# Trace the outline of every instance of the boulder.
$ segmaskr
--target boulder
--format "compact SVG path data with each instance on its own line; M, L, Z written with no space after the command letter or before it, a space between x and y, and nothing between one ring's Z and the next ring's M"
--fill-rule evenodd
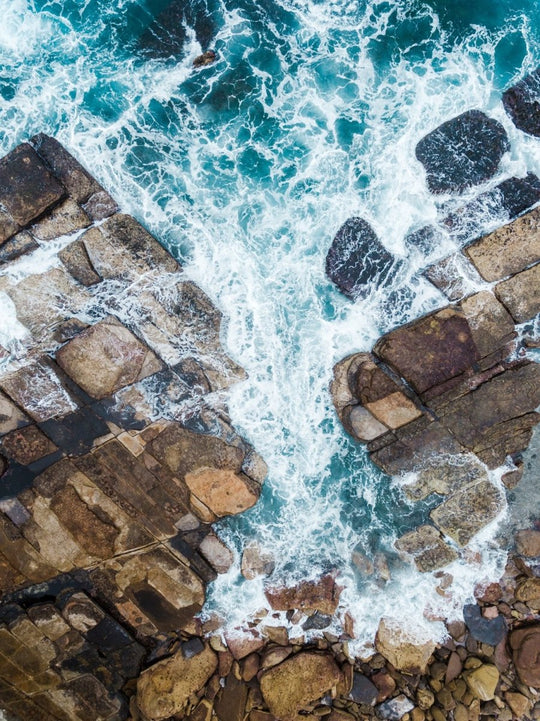
M100 282L101 278L96 272L91 263L84 245L79 239L64 248L58 255L58 256L68 271L78 282L87 287L94 285Z
M0 240L0 264L7 263L14 260L22 255L33 252L40 246L27 231L21 231L2 244ZM0 237L1 239L2 231L0 226Z
M400 537L395 543L396 549L412 557L417 567L420 572L429 572L445 566L458 558L456 551L443 541L441 534L432 526L424 525Z
M196 57L193 61L193 65L195 68L199 68L207 66L214 63L217 59L217 56L215 52L211 50L209 50Z
M540 688L540 625L537 624L517 629L511 633L509 638L510 646L513 652L513 659L516 670L523 684L536 688Z
M201 690L217 668L218 660L216 655L209 646L205 646L201 653L186 659L180 651L170 658L159 662L143 672L137 681L137 705L143 715L151 721L159 721L184 712L192 695Z
M505 637L507 632L507 624L504 616L499 615L492 619L482 616L482 609L476 604L466 604L463 609L464 621L472 637L479 642L493 646L497 646Z
M212 512L217 518L225 516L237 514L250 508L257 502L260 492L260 486L243 473L237 473L233 470L207 467L201 467L185 474L185 482L194 497Z
M370 706L375 705L379 692L378 688L373 684L371 680L361 673L355 672L354 671L352 688L348 696L348 698L354 702Z
M231 550L212 532L204 538L199 547L199 551L210 564L218 574L226 573L232 565L233 561L233 555Z
M540 557L540 531L531 529L522 529L516 533L515 537L516 543L516 548L519 554L529 558Z
M265 589L265 594L272 608L277 611L297 610L308 611L318 611L324 614L333 615L337 608L341 591L332 574L327 574L314 581L303 581L292 587L279 587L267 585Z
M378 717L387 721L400 721L403 717L414 709L414 705L410 699L402 693L398 696L388 700L378 706L377 711Z
M442 503L431 511L430 516L435 525L446 535L450 537L462 546L466 545L474 535L492 521L503 509L505 500L500 491L487 479L472 483L458 490Z
M498 298L508 310L517 323L523 323L535 317L540 311L540 293L537 292L540 285L540 262L538 264L498 284L495 288L495 292Z
M488 701L494 698L497 685L499 681L499 672L495 665L489 664L482 664L482 665L469 671L464 674L465 679L470 691L474 696L482 701Z
M372 415L367 409L360 405L352 405L344 409L342 416L342 421L346 430L356 439L365 442L371 441L387 433L389 429Z
M307 652L300 652L278 665L267 670L261 675L260 682L261 690L264 700L270 711L279 721L297 721L298 713L322 697L339 683L342 678L342 674L334 660L330 655Z
M361 218L354 217L347 220L338 231L327 254L326 261L326 274L344 294L354 300L366 297L372 289L388 285L396 271L393 255L382 245L368 222Z
M539 68L516 84L505 91L502 97L504 108L517 128L533 136L540 137L540 68Z
M425 673L430 658L437 645L432 641L418 642L403 629L400 624L384 618L380 621L376 636L375 644L378 652L385 658L397 669L407 674Z
M484 280L491 282L498 281L515 274L540 260L540 206L524 215L475 241L466 247L464 251Z
M78 204L69 198L55 207L46 217L41 219L31 227L32 236L42 241L47 241L56 239L62 236L69 235L88 227L91 223L90 219Z
M241 574L248 580L252 580L260 576L268 576L273 572L275 565L274 557L270 552L264 551L256 541L251 541L245 547L242 555L241 566Z
M423 164L426 171L428 187L432 193L460 193L468 188L485 182L496 174L502 156L509 148L508 138L502 125L478 110L471 110L444 123L420 140L416 147L416 157Z
M159 371L163 366L160 360L132 334L129 330L113 317L109 317L82 332L58 351L56 358L59 365L82 389L92 397L98 399L111 395L122 387L135 383Z
M528 578L521 581L518 585L515 592L515 596L518 601L526 603L533 609L540 609L540 578L536 577Z

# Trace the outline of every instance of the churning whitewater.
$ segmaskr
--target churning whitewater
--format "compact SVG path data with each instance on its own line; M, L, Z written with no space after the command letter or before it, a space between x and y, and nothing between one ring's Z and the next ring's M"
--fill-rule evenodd
M469 109L481 109L505 125L512 147L488 188L509 177L540 171L538 142L515 129L499 102L503 89L540 64L540 10L534 0L466 3L323 0L198 0L190 3L185 26L175 27L171 41L148 30L167 2L156 0L32 0L0 0L0 102L2 154L40 131L56 136L113 194L125 212L133 214L179 258L187 276L199 284L225 314L224 346L250 377L230 390L227 400L233 423L268 463L269 475L259 504L240 517L222 521L216 530L237 551L234 567L211 586L206 611L217 611L231 627L266 605L260 580L245 582L239 572L242 548L254 538L276 558L275 579L293 581L338 568L344 590L341 603L358 619L359 644L372 638L382 614L413 623L417 634L438 635L443 628L425 618L457 614L479 580L497 577L506 556L494 541L500 518L471 542L470 562L457 561L446 569L453 578L449 600L436 594L437 579L400 561L392 545L395 538L423 521L434 503L407 502L398 479L390 479L371 464L364 449L349 439L335 415L329 392L333 364L352 351L369 350L381 333L446 302L419 273L428 263L453 251L450 239L428 254L407 249L403 238L472 196L434 198L427 190L423 169L413 155L417 140L441 123ZM368 219L386 248L404 261L391 289L373 289L366 299L353 304L335 289L324 274L326 252L339 226L352 215ZM25 335L6 296L0 295L0 344L17 353L17 340ZM390 571L363 578L350 561L357 550L380 566L384 555ZM209 46L217 51L217 63L194 71L192 60ZM44 270L21 261L10 272L25 274ZM495 227L500 219L495 216L485 226Z

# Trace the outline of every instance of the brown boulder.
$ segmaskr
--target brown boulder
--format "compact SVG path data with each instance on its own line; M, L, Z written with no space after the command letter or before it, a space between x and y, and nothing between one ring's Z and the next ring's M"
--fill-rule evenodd
M540 625L534 625L517 629L511 633L509 638L510 646L513 651L513 659L516 670L523 684L536 688L540 688Z
M159 371L162 367L161 361L124 326L113 317L109 317L82 332L57 352L57 362L70 377L93 398L101 399L110 395L121 388L139 381Z
M280 587L266 586L265 594L272 608L278 611L296 610L309 611L318 611L323 614L330 615L334 614L338 606L341 589L336 583L335 578L332 574L327 574L314 581L303 581L292 587Z
M407 674L425 673L429 660L436 646L434 641L417 642L407 634L399 624L383 618L380 622L377 632L375 644L378 652L383 656L397 669Z
M137 705L141 712L151 721L158 721L184 712L192 695L201 690L217 668L218 662L217 656L210 647L205 646L202 652L189 658L185 658L180 651L170 658L157 663L142 673L137 682Z
M256 541L252 541L246 545L242 554L241 567L241 573L246 579L251 580L259 576L269 576L273 571L275 566L275 562L272 554L262 549Z
M540 286L540 263L498 284L495 288L495 292L498 298L508 310L517 323L522 323L533 318L540 312L540 293L537 291Z
M526 557L532 558L540 556L540 531L529 529L524 529L517 532L515 537L516 539L516 546L518 553Z
M495 665L489 664L483 664L478 667L465 673L465 679L470 691L474 696L482 701L488 701L494 698L496 689L499 679L499 672Z
M280 721L295 721L302 717L297 714L319 699L341 681L342 675L332 656L308 652L301 652L264 672L261 676L260 682L263 698L271 713Z

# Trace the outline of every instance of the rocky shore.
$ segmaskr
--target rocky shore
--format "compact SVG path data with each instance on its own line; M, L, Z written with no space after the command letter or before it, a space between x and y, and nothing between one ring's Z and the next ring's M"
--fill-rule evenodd
M332 573L287 589L265 581L266 607L241 627L223 633L219 618L200 619L207 583L230 567L232 555L212 530L212 522L255 505L267 472L264 461L230 425L224 391L245 374L219 345L221 314L198 287L185 278L176 260L132 217L121 214L114 200L62 146L48 136L37 136L0 160L0 292L24 330L0 355L0 705L9 721L166 721L281 721L379 719L411 721L540 720L540 528L521 529L500 582L476 589L476 602L464 607L464 621L447 622L448 637L442 644L411 637L390 618L382 618L372 652L353 658L354 620L345 612L329 631L340 600L339 577ZM449 305L382 336L371 353L356 353L337 364L332 391L338 415L355 440L367 443L373 461L392 475L409 474L406 492L416 501L436 492L442 498L425 524L398 539L396 549L422 572L435 574L443 598L452 580L444 567L468 550L469 541L501 512L505 490L518 484L523 454L538 418L540 372L526 350L538 342L526 323L537 314L540 249L540 182L531 175L499 184L495 193L510 223L469 243L426 269L426 276L447 295ZM508 146L504 131L479 112L458 118L471 137L465 154L493 151L488 162L466 162L448 179L433 158L456 137L456 126L446 124L418 147L432 192L460 192L491 177ZM361 297L378 276L390 284L395 262L363 220L353 219L338 235L326 266L330 276L352 298ZM271 575L273 560L254 545L245 549L241 569L247 579ZM442 226L458 238L485 199L445 218ZM521 127L533 80L504 96ZM427 228L408 241L432 245L441 228ZM466 279L483 278L483 290L470 293Z

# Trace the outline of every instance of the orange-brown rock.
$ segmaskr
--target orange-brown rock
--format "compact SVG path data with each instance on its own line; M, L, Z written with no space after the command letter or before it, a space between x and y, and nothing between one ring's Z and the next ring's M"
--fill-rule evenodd
M258 498L259 487L244 474L237 474L232 470L202 467L185 475L185 481L192 494L214 514L218 517L237 514L253 506Z
M278 587L267 585L265 589L265 594L273 610L284 611L290 610L315 611L330 615L334 614L339 603L341 588L336 582L334 575L327 574L314 581L303 581L292 587Z
M518 674L523 684L536 688L540 688L540 625L532 625L517 629L510 634L509 640L510 646L513 651L513 660Z

